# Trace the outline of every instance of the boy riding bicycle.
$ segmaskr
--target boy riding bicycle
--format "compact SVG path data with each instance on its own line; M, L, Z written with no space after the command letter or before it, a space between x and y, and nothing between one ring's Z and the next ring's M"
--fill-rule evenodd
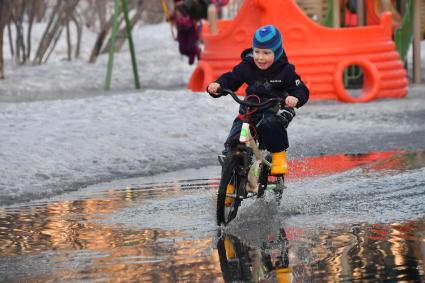
M282 46L282 39L279 30L272 25L266 25L256 30L253 39L252 47L243 51L241 55L242 62L235 66L232 71L222 74L216 81L209 84L207 90L210 95L216 98L222 96L218 91L220 87L227 88L235 92L245 82L248 86L246 90L246 95L255 95L259 101L274 97L283 97L287 94L284 104L278 114L272 109L265 109L247 114L242 106L239 110L239 115L234 121L228 137L224 145L225 147L224 153L228 152L231 145L238 140L242 125L243 115L249 115L252 120L257 127L260 146L272 153L272 160L271 175L281 175L287 173L286 150L289 146L288 138L286 129L289 123L295 115L293 108L298 108L304 105L309 99L309 91L295 71L295 67L290 64Z

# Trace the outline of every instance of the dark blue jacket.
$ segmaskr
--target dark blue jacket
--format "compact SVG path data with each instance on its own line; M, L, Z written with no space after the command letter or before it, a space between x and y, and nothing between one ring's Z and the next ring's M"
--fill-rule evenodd
M241 56L242 60L239 64L235 66L231 72L224 73L215 81L223 87L236 91L245 82L248 86L246 92L248 94L254 94L260 97L260 99L286 95L287 94L297 97L299 101L296 107L298 108L304 105L309 100L309 90L302 81L300 77L295 71L294 65L290 64L285 54L277 61L272 64L268 69L264 70L259 69L255 64L253 58L253 50L251 48L242 52Z

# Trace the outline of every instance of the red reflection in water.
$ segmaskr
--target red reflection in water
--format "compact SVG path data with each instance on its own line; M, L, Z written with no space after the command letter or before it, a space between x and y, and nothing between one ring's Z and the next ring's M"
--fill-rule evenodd
M376 224L372 224L370 228L367 231L367 238L377 241L387 241L392 238L399 238L407 240L414 240L417 238L414 234L419 228L422 224L415 221L410 221L406 223L396 223L389 225Z
M341 154L325 156L309 157L299 160L293 160L288 162L289 169L288 178L291 179L296 179L315 176L327 175L348 170L366 164L387 159L401 152L371 152L373 153L361 154Z
M406 156L402 155L397 158L392 158L396 155L402 153L402 151L394 151L392 152L374 152L363 154L342 154L321 156L309 157L302 159L288 161L289 172L286 177L288 179L299 179L309 177L313 177L333 174L349 170L366 164L370 164L379 161L386 161L375 164L370 168L376 170L395 169L406 164ZM220 182L220 178L209 179L208 185L210 189L217 189ZM275 177L269 175L269 181L274 181Z

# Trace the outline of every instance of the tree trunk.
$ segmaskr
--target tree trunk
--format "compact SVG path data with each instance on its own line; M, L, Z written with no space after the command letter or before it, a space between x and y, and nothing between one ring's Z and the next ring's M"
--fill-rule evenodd
M67 7L66 14L66 30L67 48L68 61L71 61L72 57L72 47L71 40L70 27L69 23L70 19L70 11L69 7ZM67 3L68 5L68 2Z
M82 35L82 27L75 14L72 14L71 17L72 20L75 24L77 32L77 41L75 53L75 58L79 58L80 56L80 51Z
M12 59L15 60L14 58L15 56L13 41L13 37L12 32L10 25L10 23L8 23L7 26L9 42L10 51Z
M31 41L32 28L35 16L35 7L36 3L32 1L29 1L29 5L27 11L28 15L28 19L27 38L27 52L25 56L27 61L30 61L31 51L31 46L32 48Z
M4 71L4 66L3 45L3 41L4 29L5 27L8 23L10 19L10 12L11 14L9 2L5 0L0 0L0 79L4 79L5 78Z
M43 55L46 52L47 46L45 46L51 39L52 35L49 31L51 28L55 19L56 15L60 9L61 5L61 1L58 1L53 10L50 16L49 20L42 37L41 39L34 58L33 63L39 65L41 64Z
M25 63L25 50L26 50L23 38L23 32L22 21L21 19L17 19L16 21L15 19L16 37L16 56L19 64Z
M57 35L61 33L66 20L66 13L73 13L75 9L78 4L79 0L68 0L66 1L59 1L55 7L50 18L49 23L45 30L45 32L37 50L36 55L34 59L34 64L41 64L46 53L49 52L48 58L53 50L48 51L51 45L56 46L57 40L58 40ZM46 62L46 60L43 61Z
M13 2L13 6L11 6L11 17L15 26L16 32L15 45L16 57L16 62L20 64L25 63L26 57L25 58L26 51L24 39L23 24L24 16L26 8L26 2L22 0L16 0Z
M2 24L0 27L0 80L4 79L5 78L4 73L4 68L3 63L4 65L3 52L3 33L4 27ZM2 0L0 0L0 9L3 9L2 4L1 5Z
M104 1L96 1L96 10L99 17L100 23L100 27L102 27L106 25L106 13L107 11L106 6L106 2Z
M50 46L50 48L47 54L43 63L46 63L50 56L53 52L62 33L64 27L62 26L60 26L60 27L56 34L53 38L53 43L48 45Z
M110 19L106 22L104 26L102 26L100 31L95 42L95 44L92 50L89 61L90 63L94 63L96 60L98 55L99 55L105 40L108 34L110 29L112 28L112 24L114 15L111 15ZM121 12L121 4L118 13L119 15Z
M3 52L3 33L4 27L0 27L0 80L4 79L5 78L4 73L4 68L3 63L4 65ZM1 5L0 3L0 8L2 8ZM1 0L0 1L1 3Z
M45 15L47 7L45 0L32 0L34 9L33 8L32 14L34 15L36 22L41 22Z
M95 63L98 55L100 54L100 51L110 28L111 27L105 26L100 32L97 37L96 41L91 53L89 61L91 63Z

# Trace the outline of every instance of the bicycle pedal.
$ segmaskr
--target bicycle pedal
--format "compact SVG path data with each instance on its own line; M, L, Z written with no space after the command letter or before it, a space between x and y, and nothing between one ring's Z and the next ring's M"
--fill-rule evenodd
M246 196L246 198L250 198L257 195L256 193L252 192L248 192Z

